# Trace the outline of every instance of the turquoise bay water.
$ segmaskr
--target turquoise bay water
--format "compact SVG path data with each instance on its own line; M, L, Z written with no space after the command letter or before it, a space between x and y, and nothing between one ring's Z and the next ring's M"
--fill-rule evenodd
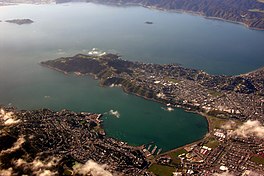
M214 74L240 74L257 68L264 65L264 32L249 30L243 26L219 21L207 20L201 17L186 14L170 13L147 9L140 7L114 7L101 5L78 3L71 4L29 5L20 5L0 7L0 61L0 104L11 104L19 108L32 109L45 107L57 110L65 108L76 111L89 111L99 113L104 113L112 110L120 112L120 118L105 114L104 119L104 126L108 135L128 142L135 145L144 144L153 141L165 150L171 149L202 138L207 133L207 121L199 115L186 112L180 109L176 109L172 112L162 110L163 105L134 96L126 94L117 88L105 88L98 86L98 82L87 77L79 77L62 74L39 65L40 61L87 52L94 47L104 50L119 53L128 59L146 62L165 63L179 63L185 66L201 69ZM29 25L18 25L2 22L6 19L29 18L36 22ZM153 21L154 25L146 25L144 21Z

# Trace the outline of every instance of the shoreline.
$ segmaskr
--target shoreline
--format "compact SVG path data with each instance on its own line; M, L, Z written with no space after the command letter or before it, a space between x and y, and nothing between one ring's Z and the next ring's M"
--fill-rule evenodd
M174 108L178 108L188 113L192 113L197 114L201 116L206 120L207 124L207 132L202 138L192 142L176 148L174 148L171 150L166 151L163 153L162 151L160 154L155 156L156 157L164 155L164 154L172 152L185 147L191 145L193 145L200 142L205 139L206 136L213 130L212 127L211 121L209 120L209 116L201 112L197 111L192 111L188 110L183 107L177 107L171 106ZM122 86L120 88L126 93L132 95L134 95L140 98L143 98L148 101L152 101L163 105L167 105L166 104L158 101L159 100L152 99L138 95L139 94L129 93L128 91L124 90Z
M264 28L251 27L248 25L242 22L231 20L226 19L219 17L211 16L207 16L202 13L203 12L188 11L190 10L177 9L173 10L162 8L158 8L154 6L146 6L142 5L142 7L147 8L151 10L155 10L167 12L174 13L184 14L188 14L194 16L199 16L204 18L205 19L220 21L229 23L238 24L244 26L246 28L251 30L264 31ZM140 4L139 6L141 6Z
M163 154L163 152L156 156L155 157L159 156L164 155L164 153L173 152L171 151L177 150L180 148L190 145L192 145L203 140L213 129L209 119L209 116L204 113L197 111L195 111L189 110L180 105L178 106L180 107L175 106L171 106L171 107L176 108L178 108L188 113L192 113L197 114L201 116L206 120L207 124L207 132L202 138L192 142L176 148L174 148L171 150L165 151ZM138 94L127 91L123 86L119 86L116 88L121 88L121 90L125 93L136 96L140 98L142 98L148 101L152 101L158 103L162 105L166 105L166 103L159 101L158 100L145 97ZM74 75L79 76L89 76L93 79L98 81L99 82L99 86L104 87L109 87L110 89L110 86L106 86L102 84L100 79L96 79L95 75L91 74L78 74L73 73ZM53 70L56 71L63 73L65 75L70 75L70 73L61 70L50 66L45 64L40 63L41 65ZM141 147L143 144L140 146L132 146L135 147ZM102 125L103 128L103 122L101 125ZM116 139L119 140L121 139Z
M145 5L141 3L107 3L89 2L83 2L79 1L81 2L71 2L59 3L53 2L35 3L16 3L0 4L0 7L15 5L25 4L28 5L44 5L51 4L55 5L59 4L76 3L90 3L100 5L110 6L119 7L142 7L150 10L154 10L172 13L189 14L187 15L199 16L204 18L205 19L220 21L226 22L229 23L238 24L243 26L248 29L253 30L260 31L264 31L264 27L262 28L256 27L252 27L243 22L226 19L221 17L211 16L206 16L203 12L179 9L169 9L152 6Z
M260 31L264 31L264 27L262 28L255 27L251 27L245 23L243 22L238 21L230 20L224 18L212 16L207 16L202 13L202 12L179 9L172 9L160 8L155 6L151 6L145 5L141 3L104 3L92 2L88 2L86 3L91 3L99 5L113 6L118 7L141 7L146 8L150 10L155 10L165 12L173 13L186 14L190 15L203 17L205 19L220 21L226 22L229 23L238 24L243 26L248 29L253 30Z

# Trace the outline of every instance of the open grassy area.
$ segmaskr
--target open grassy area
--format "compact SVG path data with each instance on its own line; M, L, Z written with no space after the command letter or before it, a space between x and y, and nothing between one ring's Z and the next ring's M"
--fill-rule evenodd
M174 151L168 154L172 159L172 164L176 164L176 165L181 163L180 157L179 159L178 157L179 155L185 153L186 153L188 152L184 149L181 149Z
M212 90L208 90L208 93L213 96L216 97L223 95L222 94L222 93Z
M204 145L210 148L214 148L213 149L217 147L218 147L219 143L216 139L213 138L211 139L205 144Z
M180 154L187 153L187 151L186 150L182 148L183 149L180 149L170 153L169 156L173 158L175 158L179 156Z
M71 170L65 169L63 173L64 175L68 176L69 174L69 176L73 174L73 172Z
M252 161L259 164L264 164L264 158L259 156L254 156L251 158L251 162Z
M174 83L179 83L181 81L171 78L165 78L164 80Z
M217 129L215 128L219 129L223 127L222 126L229 122L231 122L231 120L228 118L221 118L210 115L207 115L207 118L209 122L212 129ZM232 119L232 124L233 123L234 123L233 128L234 130L237 126L242 125L242 122L237 120L236 120Z
M228 119L223 119L212 116L208 116L208 119L210 124L212 128L213 129L218 128L218 129L222 127L223 125L227 123Z
M155 175L160 176L171 176L172 174L175 170L173 167L166 166L157 164L153 164L149 169L149 171L153 172Z

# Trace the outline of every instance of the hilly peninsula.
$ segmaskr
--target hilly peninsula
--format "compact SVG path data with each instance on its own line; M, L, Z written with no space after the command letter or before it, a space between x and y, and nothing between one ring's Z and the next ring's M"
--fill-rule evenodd
M201 70L185 68L177 64L165 64L165 65L127 61L119 57L118 54L104 53L95 55L93 54L88 55L78 54L72 57L64 57L53 60L46 61L41 63L43 65L65 73L66 74L74 73L78 75L89 75L98 80L102 86L117 86L122 88L125 92L165 104L169 107L180 107L190 111L194 111L206 115L216 116L222 118L228 118L237 119L244 121L251 119L257 120L264 122L263 116L264 96L264 67L246 74L234 76L216 75L211 75Z

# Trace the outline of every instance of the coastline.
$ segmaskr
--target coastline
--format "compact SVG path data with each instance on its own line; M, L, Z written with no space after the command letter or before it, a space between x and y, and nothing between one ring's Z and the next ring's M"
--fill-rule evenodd
M178 9L170 9L162 8L154 6L151 6L145 5L141 3L105 3L91 2L87 2L90 3L101 5L105 5L119 7L140 7L147 8L147 9L160 11L172 13L189 14L189 15L198 16L202 17L206 19L213 20L221 21L230 23L237 24L244 26L246 28L251 30L264 31L264 28L252 27L251 27L245 23L237 21L225 19L225 18L218 17L212 16L207 16L201 12L192 11L188 10Z
M248 25L242 22L230 20L219 17L209 16L204 15L202 12L188 11L190 10L177 9L173 10L162 8L158 8L154 6L150 6L138 5L144 7L144 8L148 8L148 9L161 11L174 13L187 14L195 16L199 16L205 18L205 19L221 21L230 23L237 24L244 26L246 28L251 30L264 31L264 28L261 28L251 27Z
M54 60L50 60L41 62L44 66L46 64L51 68L65 72L70 76L88 76L92 79L98 80L100 82L94 82L97 86L106 88L111 87L122 87L122 91L128 95L132 95L159 103L154 107L170 111L175 108L176 113L170 115L174 120L173 128L177 128L174 124L179 122L175 117L178 113L193 113L188 115L186 114L186 119L190 115L200 121L196 123L198 130L187 129L185 135L195 135L197 131L203 132L196 138L181 143L172 136L164 140L172 139L167 144L174 144L162 151L160 150L155 154L156 144L152 150L149 142L153 141L144 141L133 146L138 147L144 155L149 164L144 170L159 175L172 175L173 172L186 173L189 168L193 169L198 173L207 173L212 176L215 172L222 173L221 169L215 168L221 165L220 162L227 162L228 166L232 164L233 158L239 164L239 158L236 159L232 154L234 153L239 154L240 150L249 157L243 159L251 163L253 158L258 150L255 150L248 154L252 143L258 145L262 142L256 138L240 138L239 135L230 135L230 129L234 131L248 122L247 113L240 113L234 110L238 105L242 105L239 111L250 109L246 112L252 112L250 108L253 106L258 107L259 104L249 104L248 101L241 101L249 97L256 98L256 102L263 100L261 95L256 94L263 90L262 83L258 84L258 79L264 77L262 68L244 77L229 77L224 75L215 77L205 72L200 72L194 69L190 69L176 65L163 65L147 63L135 63L131 61L127 61L110 53L106 56L78 54L74 56L58 58ZM219 84L228 86L233 85L245 85L243 89L228 89L228 93L224 87L218 87ZM232 109L224 111L218 108L223 102ZM251 167L258 168L260 172L264 171L261 166L256 163ZM234 173L243 173L239 168L232 168ZM117 136L112 139L118 139L126 141L124 138ZM230 124L232 129L224 127ZM240 82L247 79L246 84ZM158 119L158 124L164 120ZM197 79L198 76L203 77L203 79ZM239 145L235 150L234 145ZM257 119L263 116L255 116ZM211 90L212 85L216 88ZM257 110L258 114L263 112ZM121 89L117 89L120 94ZM234 102L238 102L234 107ZM167 122L164 126L171 123ZM231 146L233 150L229 150ZM107 132L106 136L110 135Z
M207 132L202 138L192 142L179 147L175 148L171 150L166 151L163 153L162 151L158 156L164 155L164 153L168 153L183 147L194 144L200 142L213 130L209 118L209 116L204 113L197 111L189 110L184 107L180 105L178 106L170 106L174 108L179 108L185 111L185 112L192 113L200 115L204 118L206 119L207 125ZM166 105L166 103L161 101L159 101L153 98L149 98L132 92L127 91L123 86L118 86L118 88L121 88L123 92L128 94L133 95L138 97L143 98L148 101L152 101L163 105ZM104 86L101 82L101 79L97 79L96 76L97 75L89 74L74 74L77 76L91 76L94 80L98 80L99 82L99 86L104 87L110 87L105 85ZM63 71L57 68L52 67L48 65L41 63L40 63L41 65L53 70L60 72L66 75L70 75L70 73L68 72ZM142 147L140 146L132 146L135 147ZM102 128L103 126L103 122L102 124Z
M207 123L207 132L202 138L197 140L198 141L194 141L190 143L188 143L184 145L165 152L164 153L162 152L158 155L154 157L158 157L177 150L182 148L196 144L204 140L207 135L213 130L211 122L209 118L209 116L204 113L197 111L192 111L188 110L185 108L181 106L180 107L172 106L174 108L178 108L184 110L185 112L192 113L200 115L204 118L205 118L205 119ZM138 97L143 98L148 101L153 101L159 103L163 105L166 105L166 103L161 102L155 99L152 99L145 97L142 96L137 94L131 93L127 91L122 87L122 90L126 93L137 96Z
M243 22L238 21L230 20L224 18L213 16L207 16L201 12L192 11L188 10L178 9L169 9L152 6L145 5L141 3L108 3L90 2L65 2L68 3L91 3L99 5L113 6L118 7L141 7L146 8L152 10L162 11L171 13L190 14L188 15L198 16L202 17L206 19L213 20L221 21L229 23L238 24L243 26L248 29L253 30L260 31L264 31L264 27L262 28L256 27L252 27ZM62 4L64 3L48 2L45 2L41 3L14 3L4 4L0 4L0 7L8 6L12 5L29 4L38 5L47 4L51 4L55 5L58 4Z

